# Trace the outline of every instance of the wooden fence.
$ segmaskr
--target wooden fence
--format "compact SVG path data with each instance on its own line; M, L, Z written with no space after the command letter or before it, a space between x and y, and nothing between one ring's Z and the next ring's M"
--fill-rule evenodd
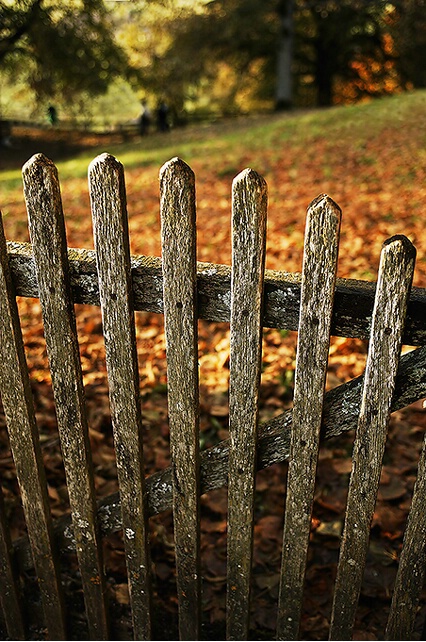
M151 639L152 590L148 518L173 506L180 639L201 639L200 494L228 484L227 639L248 639L255 479L256 470L289 458L277 629L277 639L298 638L320 440L357 427L353 463L330 628L330 639L351 639L378 488L390 412L426 396L426 346L400 357L401 344L426 345L426 293L411 286L416 250L405 236L395 236L383 245L377 284L336 278L341 211L326 194L316 198L307 210L303 275L265 271L267 189L263 178L247 169L234 180L232 214L232 267L196 263L195 179L191 169L177 158L163 166L160 176L162 259L130 256L123 168L115 158L102 154L89 167L95 251L68 249L56 166L38 154L23 167L23 178L32 244L6 243L2 227L0 237L0 336L3 365L0 371L0 388L29 536L12 542L0 495L0 566L1 600L9 637L22 640L28 635L21 576L34 567L38 578L48 638L66 640L69 633L58 556L69 549L77 552L90 639L110 638L101 537L123 528L134 639ZM40 297L72 517L52 521L18 311L15 296ZM98 502L96 497L74 311L77 302L101 305L119 489L119 493ZM145 479L134 309L164 313L167 350L171 466ZM200 453L197 318L230 322L230 439ZM411 639L426 561L425 456L422 452L385 639ZM293 409L258 426L258 398L262 358L261 335L263 326L299 330ZM365 374L324 394L330 335L370 338Z

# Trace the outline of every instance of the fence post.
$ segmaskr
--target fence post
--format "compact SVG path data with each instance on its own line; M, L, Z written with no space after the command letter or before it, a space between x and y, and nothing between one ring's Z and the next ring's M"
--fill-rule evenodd
M287 488L280 589L277 626L277 640L295 640L298 635L313 503L326 373L328 361L329 340L333 308L341 215L340 209L328 196L322 195L313 201L308 209L305 236L298 341L295 378L293 419Z
M9 440L16 468L35 568L37 573L48 634L51 639L66 639L66 627L58 558L55 550L46 481L33 402L24 349L18 310L10 273L2 220L0 216L0 343L2 350L2 365L0 369L0 390L8 427ZM8 552L4 551L6 556L3 562L5 569L5 584L9 585L9 594L3 602L9 634L12 634L11 625L18 640L23 635L23 622L19 616L18 587L14 582L12 568L7 566ZM7 539L3 545L9 549Z
M70 281L65 228L57 170L53 163L39 153L25 164L23 169L24 191L29 220L30 235L32 243L44 323L44 328L51 373L60 436L73 522L73 527L84 593L90 636L94 639L108 639L106 596L101 545L96 518L96 500L80 359Z
M330 631L330 640L343 640L351 638L360 593L368 547L371 525L379 484L388 426L391 403L398 367L407 306L413 276L416 252L414 247L406 237L395 236L384 243L381 255L369 347L365 371L364 384L354 445L352 474L350 479L344 530L341 547L336 581Z
M196 275L195 179L192 170L182 161L176 158L165 164L160 173L161 220L164 308L167 360L170 439L172 466L174 524L178 591L180 640L198 640L200 633L201 607L200 600L200 534L199 501L200 494L198 365Z
M262 344L262 311L266 237L267 193L265 180L251 170L245 170L234 179L233 188L232 232L232 271L231 294L229 419L230 441L228 476L227 603L226 613L227 623L227 640L248 640L250 605L250 593L253 535L254 498L256 467L259 387L260 383Z
M149 527L146 507L143 447L143 430L140 404L139 379L133 304L130 253L126 199L123 166L113 157L104 153L93 161L89 168L89 181L102 313L109 387L109 392L120 493L124 541L132 612L134 640L151 640L151 568L148 539Z

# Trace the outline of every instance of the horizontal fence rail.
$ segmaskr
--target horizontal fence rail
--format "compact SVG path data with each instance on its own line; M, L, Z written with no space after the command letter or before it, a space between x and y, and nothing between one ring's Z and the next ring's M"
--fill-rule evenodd
M376 283L352 279L337 278L331 329L332 336L367 339L369 335ZM280 271L265 270L263 327L297 330L299 320L301 275ZM231 267L225 265L197 262L198 314L200 318L217 322L230 322ZM132 271L134 310L163 314L163 286L161 262L160 257L132 256ZM72 291L74 302L100 306L99 290L95 250L69 248L68 253ZM39 297L31 246L27 243L7 242L10 268L17 296ZM403 339L405 345L420 346L426 344L426 288L412 287Z
M256 472L274 463L289 460L278 606L277 639L298 639L301 618L320 442L355 428L356 432L348 500L334 597L330 639L352 639L384 453L390 413L426 396L426 289L411 288L416 252L407 237L394 236L383 245L377 283L336 278L341 210L327 195L321 195L308 207L302 275L265 270L267 190L264 179L247 169L234 179L232 214L232 267L196 262L195 176L190 168L177 157L164 165L160 173L160 199L162 258L130 255L123 166L107 153L94 160L88 171L96 251L67 248L57 169L46 157L37 154L24 167L24 184L32 244L6 242L0 224L0 335L4 366L0 374L0 386L29 534L12 543L0 493L0 585L8 632L19 640L25 633L20 601L19 574L34 569L39 578L47 635L65 640L68 626L62 592L58 552L77 552L90 639L109 639L110 625L101 537L123 530L134 639L151 639L154 592L152 583L148 517L172 507L173 515L180 639L200 639L202 609L200 496L210 490L228 486L226 639L249 639ZM42 459L15 296L40 298L61 444L72 515L51 521ZM119 492L96 502L96 497L74 311L75 302L101 307ZM144 478L144 440L134 318L135 309L163 314L165 323L171 466ZM230 324L229 439L207 450L199 450L198 318ZM425 444L422 455L386 632L387 639L409 639L424 580L425 542ZM299 331L293 408L259 425L258 411L263 326ZM365 374L325 393L330 335L370 339ZM401 357L401 345L421 346Z

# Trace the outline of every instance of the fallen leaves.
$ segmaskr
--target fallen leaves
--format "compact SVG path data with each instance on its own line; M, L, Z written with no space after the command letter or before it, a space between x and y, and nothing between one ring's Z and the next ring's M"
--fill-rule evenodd
M306 206L319 192L329 192L343 209L339 276L375 279L382 241L396 233L407 233L419 249L415 284L426 286L426 241L423 228L425 200L424 124L419 121L404 123L404 128L383 128L374 134L348 130L335 139L319 134L308 143L289 138L284 147L278 124L273 145L248 149L243 142L230 151L223 171L216 156L188 159L196 174L198 206L198 260L229 264L231 254L230 231L231 183L234 174L249 164L265 176L269 187L269 219L267 268L301 271ZM378 639L384 626L426 422L426 411L420 402L393 415L388 446L372 528L372 536L357 622L356 639ZM303 640L327 638L333 586L351 465L352 436L346 435L321 446L302 627ZM285 500L286 464L277 464L257 474L254 534L252 625L260 639L270 639L275 626ZM97 493L101 497L117 490L116 471L101 316L96 308L80 305L75 307ZM164 468L170 463L167 399L166 349L162 316L138 311L135 315L143 419L146 475ZM69 509L39 304L37 300L19 299L27 361L31 374L38 427L44 455L52 513L57 517ZM200 406L201 445L204 449L228 437L229 326L199 321ZM227 489L220 489L202 496L203 617L212 630L223 632L225 614ZM263 335L263 366L260 395L260 420L272 417L291 405L297 333L265 328ZM126 169L127 193L132 252L160 256L157 166ZM150 520L155 592L162 611L176 621L176 590L172 515L169 511ZM62 185L69 246L92 247L90 212L86 180L74 179ZM332 337L326 388L331 388L362 373L367 350L366 341ZM0 449L3 491L14 537L25 530L4 419L0 413ZM122 618L127 618L129 601L122 537L115 533L105 543L108 583ZM24 206L20 194L7 204L6 229L11 240L27 240Z

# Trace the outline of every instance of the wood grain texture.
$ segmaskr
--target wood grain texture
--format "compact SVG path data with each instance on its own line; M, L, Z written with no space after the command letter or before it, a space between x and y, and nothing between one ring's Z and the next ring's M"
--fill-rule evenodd
M315 485L315 480L323 410L323 402L337 266L341 211L329 197L324 196L316 199L308 208L305 235L300 314L294 390L292 432L287 487L280 589L277 626L277 640L295 640L298 635Z
M363 577L371 525L379 484L386 439L391 403L400 354L407 303L413 276L415 260L415 250L407 237L394 237L384 244L381 255L375 305L357 430L354 444L353 465L349 486L346 515L337 574L329 639L338 640L351 639L353 626Z
M173 491L173 506L179 611L180 640L198 640L200 635L201 608L200 603L200 541L199 498L200 494L198 356L197 334L195 180L192 170L182 161L175 158L162 167L160 174L160 196L164 313L167 359L168 398Z
M53 540L52 524L47 493L47 486L32 397L15 294L9 270L3 226L0 217L0 340L2 360L0 371L0 390L7 423L10 445L16 468L26 522L41 593L44 613L50 639L66 639L66 628L58 561ZM19 590L14 578L7 550L3 550L5 556L2 561L4 596L3 607L6 612L6 618L9 634L12 626L18 640L22 635L22 620L19 616ZM5 532L3 538L3 549L9 549L10 543Z
M28 161L23 169L24 193L28 212L30 237L32 243L42 310L47 350L50 366L57 418L73 520L73 527L84 593L89 630L91 639L108 639L107 612L102 557L96 517L96 503L93 474L77 335L74 312L70 288L65 229L57 170L51 161L39 154Z
M337 278L336 283L334 307L331 331L332 335L365 339L369 337L376 286L376 282ZM280 271L265 270L263 327L274 327L297 331L299 318L301 275ZM199 317L211 321L230 322L230 296L231 268L228 266L198 262L197 267L197 297ZM142 256L132 256L132 269L134 309L157 313L163 313L163 289L161 263L160 257ZM75 303L100 304L95 251L69 248L69 262L73 299ZM8 242L11 272L17 295L38 297L38 289L30 244ZM421 346L426 344L426 288L412 287L403 341L406 345Z
M258 415L258 402L261 368L263 283L266 239L267 193L265 180L251 170L246 170L236 177L233 184L232 235L232 273L231 292L229 422L230 439L228 480L227 593L227 640L248 640L250 604L250 584L253 549L253 527Z
M151 636L151 568L148 539L148 526L145 496L142 420L140 402L138 364L132 293L130 252L123 166L113 157L104 153L93 161L89 168L89 182L97 263L109 386L109 394L121 503L123 531L132 615L134 639L150 640Z

